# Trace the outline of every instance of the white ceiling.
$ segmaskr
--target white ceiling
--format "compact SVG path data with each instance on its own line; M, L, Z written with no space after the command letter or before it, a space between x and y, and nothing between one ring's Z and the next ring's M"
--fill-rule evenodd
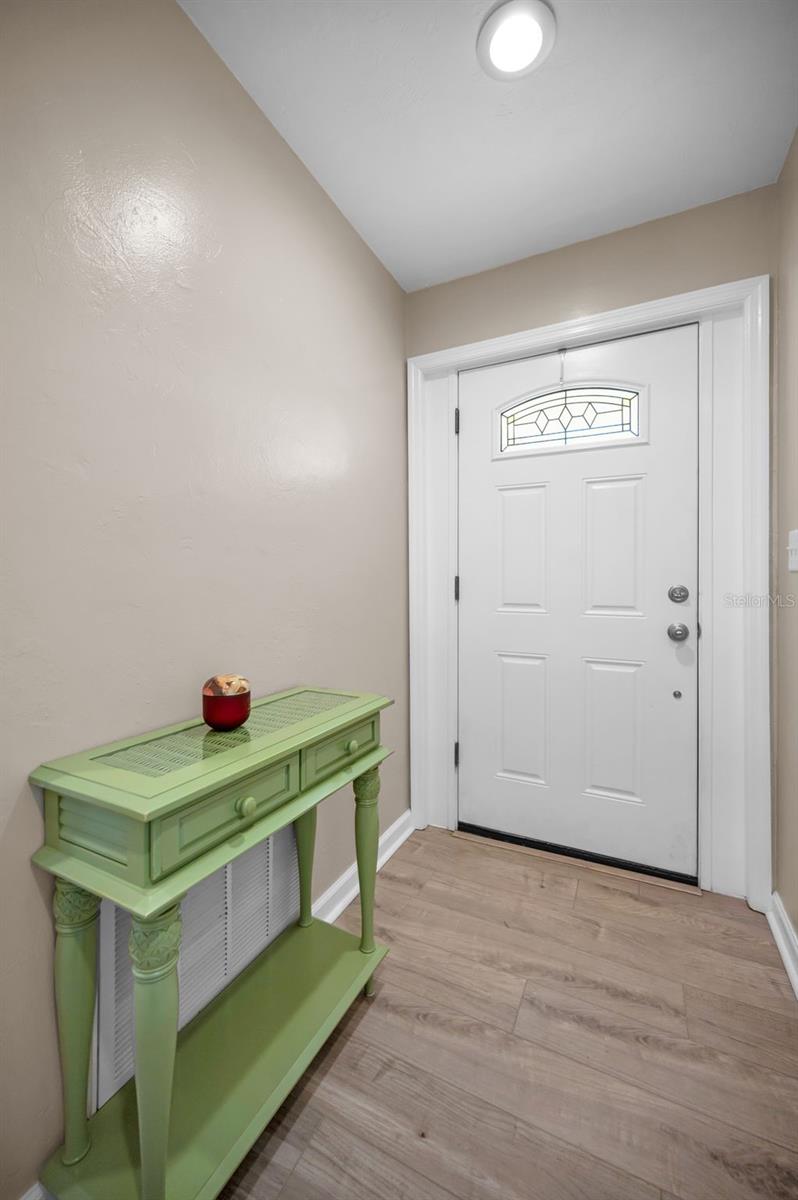
M478 28L492 0L179 0L184 9L333 200L404 288L414 290L771 183L777 178L798 119L798 0L550 0L558 22L557 44L540 70L512 83L490 80L477 65L474 46Z

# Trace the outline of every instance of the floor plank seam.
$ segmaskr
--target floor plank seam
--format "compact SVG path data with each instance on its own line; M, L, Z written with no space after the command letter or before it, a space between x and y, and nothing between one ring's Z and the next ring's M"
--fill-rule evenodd
M297 1168L304 1158L306 1152L304 1149L299 1156L280 1187L273 1200L280 1200L287 1188L289 1183L293 1178Z

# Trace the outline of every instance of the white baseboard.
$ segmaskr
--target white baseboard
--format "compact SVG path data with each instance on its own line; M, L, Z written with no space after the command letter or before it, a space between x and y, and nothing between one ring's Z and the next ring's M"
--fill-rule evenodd
M359 890L356 863L353 863L313 904L313 915L328 922L333 922L358 894ZM382 834L379 840L378 863L378 871L414 831L416 826L409 808Z
M798 998L798 933L792 923L779 894L774 892L772 898L772 905L767 917L773 936L782 959L789 979L797 998Z

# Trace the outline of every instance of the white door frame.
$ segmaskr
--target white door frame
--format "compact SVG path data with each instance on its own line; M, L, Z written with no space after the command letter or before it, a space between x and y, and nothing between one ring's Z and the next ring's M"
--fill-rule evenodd
M699 660L699 882L704 888L747 897L750 906L766 912L771 900L771 796L769 552L769 276L762 276L412 358L408 362L410 623L411 808L416 826L457 827L457 789L453 747L457 737L457 615L453 582L457 571L457 451L454 429L458 371L694 322L699 325L699 554L701 641Z

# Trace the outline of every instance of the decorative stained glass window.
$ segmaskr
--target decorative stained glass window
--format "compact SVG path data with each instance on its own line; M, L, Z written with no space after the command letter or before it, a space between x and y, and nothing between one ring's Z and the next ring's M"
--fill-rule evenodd
M502 452L523 447L555 443L564 444L604 439L625 440L639 437L639 393L621 388L590 386L566 387L524 400L501 413L500 447Z

